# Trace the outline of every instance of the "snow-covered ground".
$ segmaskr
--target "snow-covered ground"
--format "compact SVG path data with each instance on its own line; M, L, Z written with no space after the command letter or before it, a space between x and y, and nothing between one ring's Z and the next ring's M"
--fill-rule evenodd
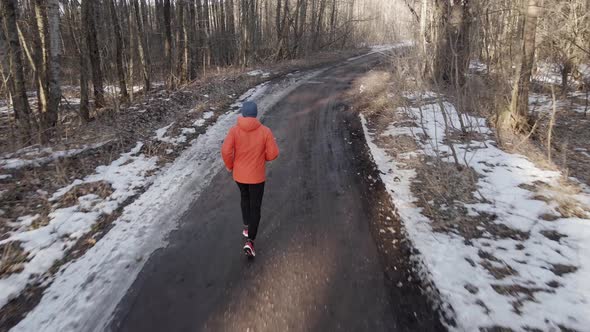
M249 72L248 71L247 75L255 77L256 76L263 76L261 77L266 78L270 77L271 73L270 72L266 72L262 70L254 70Z
M469 66L469 70L474 72L477 73L482 73L487 71L488 69L487 65L477 60L471 60Z
M577 104L572 102L572 98L578 98L582 100L587 98L586 94L582 92L570 92L567 99L559 98L555 98L555 105L557 112L570 111L584 114L586 113L590 113L590 107L588 107L584 104ZM529 100L530 110L534 112L546 113L550 113L553 111L554 103L553 97L551 95L536 93L529 93Z
M418 259L423 263L424 277L430 279L441 294L443 303L452 307L457 325L449 329L457 331L476 331L482 328L503 327L519 331L531 330L558 331L561 327L584 331L590 328L590 252L590 193L582 191L577 193L559 189L563 175L558 172L541 169L521 155L508 153L497 148L485 119L463 115L464 122L470 124L469 130L483 135L486 139L454 143L461 164L472 168L477 174L476 204L461 203L470 216L496 215L491 222L521 236L498 237L482 228L483 236L467 240L458 232L434 232L433 223L416 204L418 200L411 188L417 177L416 170L408 167L405 161L423 155L442 159L452 164L451 151L445 136L445 122L442 106L452 127L460 128L458 113L451 103L436 101L436 93L407 95L414 102L423 97L432 98L420 108L399 108L397 112L405 112L420 127L396 127L395 123L385 132L375 132L366 118L361 117L367 141L384 183L414 245L420 252ZM416 139L418 150L393 156L379 139L382 134L396 137L407 135ZM582 207L578 212L586 217L564 216L559 203ZM494 276L489 270L496 269L509 273ZM416 134L426 134L426 141L416 138ZM545 214L555 218L542 218Z
M96 173L77 183L107 181L113 186L114 192L105 199L91 195L80 197L78 204L53 215L50 223L32 233L25 231L12 236L27 240L34 257L22 274L15 274L9 278L0 280L0 287L3 304L22 289L26 280L35 272L43 274L52 263L63 254L65 248L90 229L100 213L106 209L113 209L138 187L149 187L145 192L123 210L122 214L114 223L112 229L80 258L65 265L52 277L48 277L46 282L51 284L45 291L41 301L13 330L18 331L101 331L107 323L116 305L135 278L152 252L166 245L166 236L175 228L180 217L192 201L197 198L213 177L223 166L219 153L220 146L229 128L235 124L238 115L237 108L245 99L258 101L261 114L302 83L314 77L324 70L288 76L284 81L271 84L264 83L242 95L229 111L218 117L216 122L204 133L191 142L189 147L171 164L149 176L149 170L154 169L156 160L139 153L142 142L110 165L97 168ZM155 133L156 137L165 137L167 128L161 128ZM54 201L68 191L67 187L54 195ZM23 224L31 222L32 217L21 220ZM211 118L214 114L204 113L203 118Z

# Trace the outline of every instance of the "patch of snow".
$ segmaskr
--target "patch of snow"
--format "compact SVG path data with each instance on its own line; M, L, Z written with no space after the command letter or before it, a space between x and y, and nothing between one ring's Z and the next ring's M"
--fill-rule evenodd
M433 232L430 221L416 205L417 199L410 188L417 175L415 169L407 169L402 158L394 159L378 143L377 137L369 131L366 119L361 116L367 142L382 178L414 245L420 252L419 258L425 266L424 276L432 281L441 294L443 302L453 308L457 326L449 328L454 331L474 331L493 326L509 327L515 330L536 329L547 331L563 326L582 331L590 326L590 219L560 217L553 221L546 221L539 217L547 213L560 216L554 200L547 202L533 198L536 194L520 187L540 181L558 187L562 174L555 171L542 170L521 155L508 153L496 148L491 137L484 142L475 141L454 144L460 159L478 173L478 194L487 199L475 204L464 204L471 215L492 214L498 217L492 222L529 235L525 239L500 238L472 238L469 245L459 234ZM444 110L455 127L460 117L452 104L435 102L422 106L422 111L416 108L402 109L424 126L411 131L424 131L430 141L414 152L441 158L452 163L451 153L445 141ZM497 260L486 262L499 269L508 267L516 272L498 279L482 266L482 252L492 254ZM542 194L547 197L563 197L574 203L590 205L590 193L570 195L546 189ZM463 120L475 124L470 130L481 132L491 132L485 125L485 119L463 115ZM578 270L560 275L551 271L556 266L573 266ZM545 232L557 232L566 236L556 241L548 239ZM519 289L535 290L531 300ZM513 303L519 303L520 315L514 311ZM499 290L502 286L513 290L503 293Z
M537 66L537 69L535 73L531 79L540 83L547 84L561 85L562 83L561 66L557 63L540 62ZM580 64L577 68L580 74L580 77L575 79L570 76L569 84L581 84L590 81L590 65L586 64Z
M17 230L20 230L24 228L28 227L36 220L41 216L37 214L33 215L21 216L17 218L16 222L8 222L9 226L17 228Z
M80 148L58 151L53 151L49 148L30 150L22 149L10 155L13 156L21 155L24 157L31 157L42 154L49 154L44 156L30 159L26 158L10 158L0 159L0 168L9 169L18 169L29 166L38 167L61 158L71 157L91 149L97 149L110 142L110 140L106 141L88 145L84 145Z
M203 116L203 119L207 120L213 117L214 116L214 112L210 111L206 111L208 112L204 112L202 118Z
M13 110L12 106L7 105L5 106L0 106L0 114L8 114L12 113L12 108Z
M81 100L82 99L78 98L70 97L71 98L66 98L67 102L73 105L75 105L80 104Z
M174 145L183 144L187 142L187 136L186 138L188 128L184 128L181 133L181 134L175 137L171 137L166 135L169 129L174 123L174 122L169 125L161 128L155 131L156 135L153 137L159 141L167 143Z
M254 70L247 73L245 73L249 76L254 76L252 77L259 76L263 76L261 77L266 78L270 77L271 73L262 71L263 70Z
M195 134L196 132L197 131L193 128L182 128L181 130L182 134L186 135Z
M0 180L2 180L7 179L12 177L12 175L10 174L0 174Z
M545 62L541 62L537 64L537 69L536 73L532 76L532 80L542 83L549 84L561 84L562 80L558 64L554 64Z
M393 137L398 136L405 135L413 137L414 136L418 133L423 133L423 132L420 128L410 127L399 127L394 125L396 124L391 124L382 134L382 136L391 136Z
M205 125L206 121L207 120L200 118L202 119L197 119L193 124L194 127L201 127Z
M113 95L118 94L119 94L121 90L120 91L119 86L113 85L108 85L103 89L108 93ZM152 88L159 88L165 86L165 82L152 82L152 85L151 83ZM143 85L134 85L131 89L134 93L138 92L143 90ZM129 87L126 88L129 90Z
M123 154L109 165L97 167L95 173L73 183L56 191L49 201L55 202L77 185L100 181L104 181L111 184L113 191L105 200L95 195L87 195L78 198L78 203L70 207L58 208L49 214L49 221L47 225L32 229L26 229L38 216L28 216L17 219L17 223L23 226L18 231L13 233L6 239L0 241L0 245L12 242L19 242L28 254L28 260L24 265L23 271L13 274L0 280L0 307L15 297L31 282L42 280L46 273L53 264L64 256L65 252L73 246L79 238L91 230L94 223L98 221L100 216L111 214L125 201L134 195L142 188L151 183L152 179L145 174L156 167L156 157L148 158L142 154L135 156L143 144L139 143L129 152Z
M530 110L534 112L547 113L553 113L554 102L553 97L549 94L533 93L529 93L529 104ZM555 106L558 113L566 111L571 111L583 114L587 112L585 105L581 105L573 103L571 98L579 97L580 98L586 98L585 93L573 92L575 93L570 93L566 99L560 98L555 99Z
M256 99L256 98L265 93L268 88L268 82L265 82L249 90L238 98L236 102L230 105L230 108L235 111L239 110L242 106L243 102L250 100Z
M471 60L469 66L469 70L478 73L486 72L488 68L487 69L487 65L477 60Z
M192 126L195 127L201 127L205 125L207 121L208 120L212 118L216 114L212 111L207 111L203 113L201 118L193 122Z
M193 141L175 162L158 172L152 185L136 200L125 208L120 218L113 223L113 228L80 258L62 267L52 284L46 289L40 302L12 331L102 331L108 322L115 307L134 280L149 256L157 249L167 245L167 236L177 225L179 218L208 185L213 177L223 168L223 163L219 155L220 147L227 132L237 122L237 113L229 112L220 117L206 132ZM271 85L263 84L243 95L240 99L250 98L259 104L261 115L268 109L306 81L320 74L323 70L306 73ZM93 197L88 197L88 202L92 202Z
M161 140L164 138L168 130L174 123L173 121L172 123L164 127L160 128L155 131L156 136L155 137L156 139Z

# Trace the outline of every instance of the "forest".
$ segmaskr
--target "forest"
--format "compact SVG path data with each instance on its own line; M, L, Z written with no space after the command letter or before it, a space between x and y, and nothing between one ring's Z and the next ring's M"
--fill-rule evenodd
M0 331L158 331L195 330L220 331L586 331L590 325L590 93L590 0L0 0ZM243 192L237 191L233 170L224 166L220 150L229 132L239 130L246 101L257 104L255 125L270 130L280 150L278 159L266 163L256 259L245 259L242 245L249 240Z
M235 0L205 1L199 0L163 1L130 0L86 1L39 1L3 1L1 45L3 83L1 93L12 106L10 126L3 129L11 132L10 138L28 143L47 142L55 135L60 119L60 110L73 108L63 97L69 89L78 90L79 102L75 111L82 122L94 119L97 108L118 108L121 103L133 102L135 95L147 93L162 83L170 90L193 81L211 68L228 67L245 67L256 63L273 62L305 56L321 50L348 48L362 41L376 40L397 32L377 1L298 0L274 1ZM392 27L378 32L371 28L379 25ZM29 96L34 91L38 97L31 100Z

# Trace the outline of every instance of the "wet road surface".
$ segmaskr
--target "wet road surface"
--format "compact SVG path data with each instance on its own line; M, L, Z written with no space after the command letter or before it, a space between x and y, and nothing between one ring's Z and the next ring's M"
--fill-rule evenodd
M351 135L345 123L354 117L344 109L341 101L352 80L368 70L371 59L346 63L330 69L295 90L266 113L262 122L273 130L281 150L280 158L269 165L260 229L256 243L257 257L251 261L245 258L242 251L243 241L238 189L230 174L223 169L183 216L178 230L171 235L169 246L155 253L148 261L132 287L119 305L110 327L113 331L389 331L405 330L396 317L396 306L386 283L377 247L371 235L367 202L359 198L367 185L358 175Z

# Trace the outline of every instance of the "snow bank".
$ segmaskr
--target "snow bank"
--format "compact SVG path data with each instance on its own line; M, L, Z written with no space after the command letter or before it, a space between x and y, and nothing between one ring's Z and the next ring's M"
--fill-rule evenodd
M475 331L486 327L499 326L521 331L526 329L557 330L562 326L582 331L590 326L590 235L590 219L558 217L555 221L545 221L539 216L546 214L560 216L554 199L558 197L590 205L590 193L565 195L546 188L542 195L553 199L545 201L534 199L535 193L524 189L523 185L542 183L559 187L560 172L542 170L521 155L508 153L498 149L490 135L485 142L475 141L454 145L460 158L479 174L477 185L481 203L464 205L472 216L484 213L497 215L493 222L530 235L526 239L494 238L490 233L468 242L458 234L433 232L430 221L415 204L417 200L410 187L417 174L414 169L408 169L402 161L417 153L438 157L451 154L445 139L445 123L440 105L434 102L423 106L421 112L418 108L402 109L424 126L413 128L396 128L385 133L392 136L424 133L429 138L419 151L413 151L394 159L377 142L377 134L370 131L366 118L362 118L366 139L376 163L382 173L382 178L414 245L421 253L420 258L426 268L426 272L440 292L443 301L455 310L457 325L450 330ZM492 254L497 260L490 262L497 268L512 268L516 273L497 279L480 265L482 252ZM485 124L485 119L463 115L463 120L472 125L470 130L485 134L491 131ZM452 104L442 103L450 122L456 128L460 128L459 116ZM572 267L577 270L562 274L552 272L557 266ZM557 240L550 240L545 234L556 232L566 236ZM520 305L518 314L512 304ZM445 161L452 162L451 157L442 157ZM501 293L501 288L511 290Z
M197 137L175 162L166 167L156 175L152 185L136 200L125 208L120 218L114 222L114 227L83 256L65 266L57 273L53 282L45 291L40 303L12 331L102 331L108 322L115 307L134 280L146 261L153 251L166 245L166 237L177 225L179 218L208 185L215 174L224 167L218 152L227 132L235 123L238 115L235 111L229 111L223 115L203 134ZM254 100L258 103L261 114L301 84L322 72L322 70L305 74L291 76L284 81L272 85L265 83L249 91L238 99L237 104L247 99Z

